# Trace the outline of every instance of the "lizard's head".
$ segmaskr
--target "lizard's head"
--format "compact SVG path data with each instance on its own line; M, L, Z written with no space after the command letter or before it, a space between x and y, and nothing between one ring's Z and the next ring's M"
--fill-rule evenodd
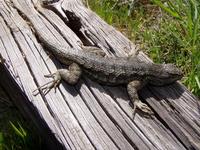
M156 85L161 85L159 86L170 84L176 81L181 79L183 76L183 75L182 71L173 64L162 64L161 66L161 70L160 70L158 75L156 79L155 78L154 83L150 83Z

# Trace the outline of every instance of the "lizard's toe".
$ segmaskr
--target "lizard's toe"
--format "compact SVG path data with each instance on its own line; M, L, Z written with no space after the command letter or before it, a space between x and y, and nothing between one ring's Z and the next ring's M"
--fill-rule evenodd
M152 110L144 103L140 101L135 101L137 102L134 102L135 107L139 109L145 113L149 114L151 114L149 115L154 114Z

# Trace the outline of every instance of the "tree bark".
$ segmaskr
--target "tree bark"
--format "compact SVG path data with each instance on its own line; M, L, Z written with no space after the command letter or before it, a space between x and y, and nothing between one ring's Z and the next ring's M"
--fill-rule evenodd
M140 97L151 106L156 115L151 118L147 118L137 112L133 121L131 117L132 111L125 87L113 87L103 86L86 78L82 78L77 85L72 86L62 83L55 94L53 90L45 96L41 94L34 96L31 92L51 79L44 78L44 75L54 72L63 66L58 61L47 52L43 44L35 34L34 28L38 28L43 29L46 34L54 40L66 47L73 47L81 50L78 40L82 42L86 45L92 45L97 46L104 50L108 56L126 56L129 51L136 48L134 44L114 28L106 23L93 12L85 7L80 0L67 0L59 1L57 7L43 7L35 0L1 0L0 5L0 52L5 60L5 63L0 63L0 70L1 74L0 83L3 88L6 89L15 103L25 116L33 120L41 133L45 137L51 148L64 149L130 149L172 149L176 150L193 149L200 149L200 135L199 112L197 100L184 86L179 83L159 88L148 86L144 88L140 91ZM150 59L140 51L138 58L148 62Z

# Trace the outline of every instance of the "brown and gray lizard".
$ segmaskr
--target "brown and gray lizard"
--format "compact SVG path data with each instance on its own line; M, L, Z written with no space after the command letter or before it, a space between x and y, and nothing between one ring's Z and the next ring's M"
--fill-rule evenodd
M94 54L91 50L89 51L82 51L71 48L66 48L51 40L47 37L43 36L42 31L39 34L40 39L47 49L51 51L59 61L67 65L71 62L68 69L60 69L56 72L45 77L53 77L54 79L51 84L47 84L39 88L39 89L43 90L45 94L52 88L56 88L62 79L68 83L72 85L76 84L81 76L81 75L85 75L91 79L101 84L110 85L114 86L117 85L127 85L127 90L131 100L134 105L133 112L135 112L135 109L138 108L146 113L152 114L151 109L144 103L139 100L137 92L140 89L145 85L148 84L155 86L162 86L170 84L182 78L182 73L175 65L171 64L161 64L149 63L141 61L135 56L130 58L123 57L119 57L110 59L104 57L96 54L97 48Z
M134 106L133 111L134 113L136 108L138 108L144 112L149 114L153 113L149 107L138 98L137 91L147 84L155 86L162 86L170 84L182 78L183 74L175 65L171 64L161 64L149 63L141 61L135 56L128 58L123 57L119 57L110 59L106 58L101 55L97 55L98 51L102 54L100 49L94 48L96 52L92 52L92 47L88 48L84 46L81 47L86 51L82 51L72 48L67 48L60 44L56 42L43 31L42 28L36 25L33 25L37 35L46 48L52 52L59 61L70 66L68 69L60 69L56 72L45 77L53 77L54 80L38 88L38 89L42 90L45 94L49 92L52 88L56 88L62 79L68 83L72 85L76 84L81 76L84 75L97 82L101 84L110 85L127 85L127 91Z

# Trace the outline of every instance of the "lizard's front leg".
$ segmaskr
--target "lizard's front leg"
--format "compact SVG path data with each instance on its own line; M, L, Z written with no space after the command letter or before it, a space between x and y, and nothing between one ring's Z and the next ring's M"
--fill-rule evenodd
M59 84L62 78L65 82L66 82L72 85L76 84L80 77L82 72L80 66L78 64L74 63L70 64L72 65L69 65L68 69L58 69L55 73L47 75L45 75L45 77L49 77L53 78L53 80L39 87L35 90L32 92L38 91L38 92L33 95L37 95L39 93L39 90L42 90L46 95L53 87L56 91L56 88Z
M127 86L127 90L131 100L134 106L133 109L133 119L135 114L136 108L138 108L142 111L148 114L153 114L152 110L144 103L142 102L141 101L138 96L137 91L141 89L142 88L144 84L143 85L142 81L137 80L130 82Z

